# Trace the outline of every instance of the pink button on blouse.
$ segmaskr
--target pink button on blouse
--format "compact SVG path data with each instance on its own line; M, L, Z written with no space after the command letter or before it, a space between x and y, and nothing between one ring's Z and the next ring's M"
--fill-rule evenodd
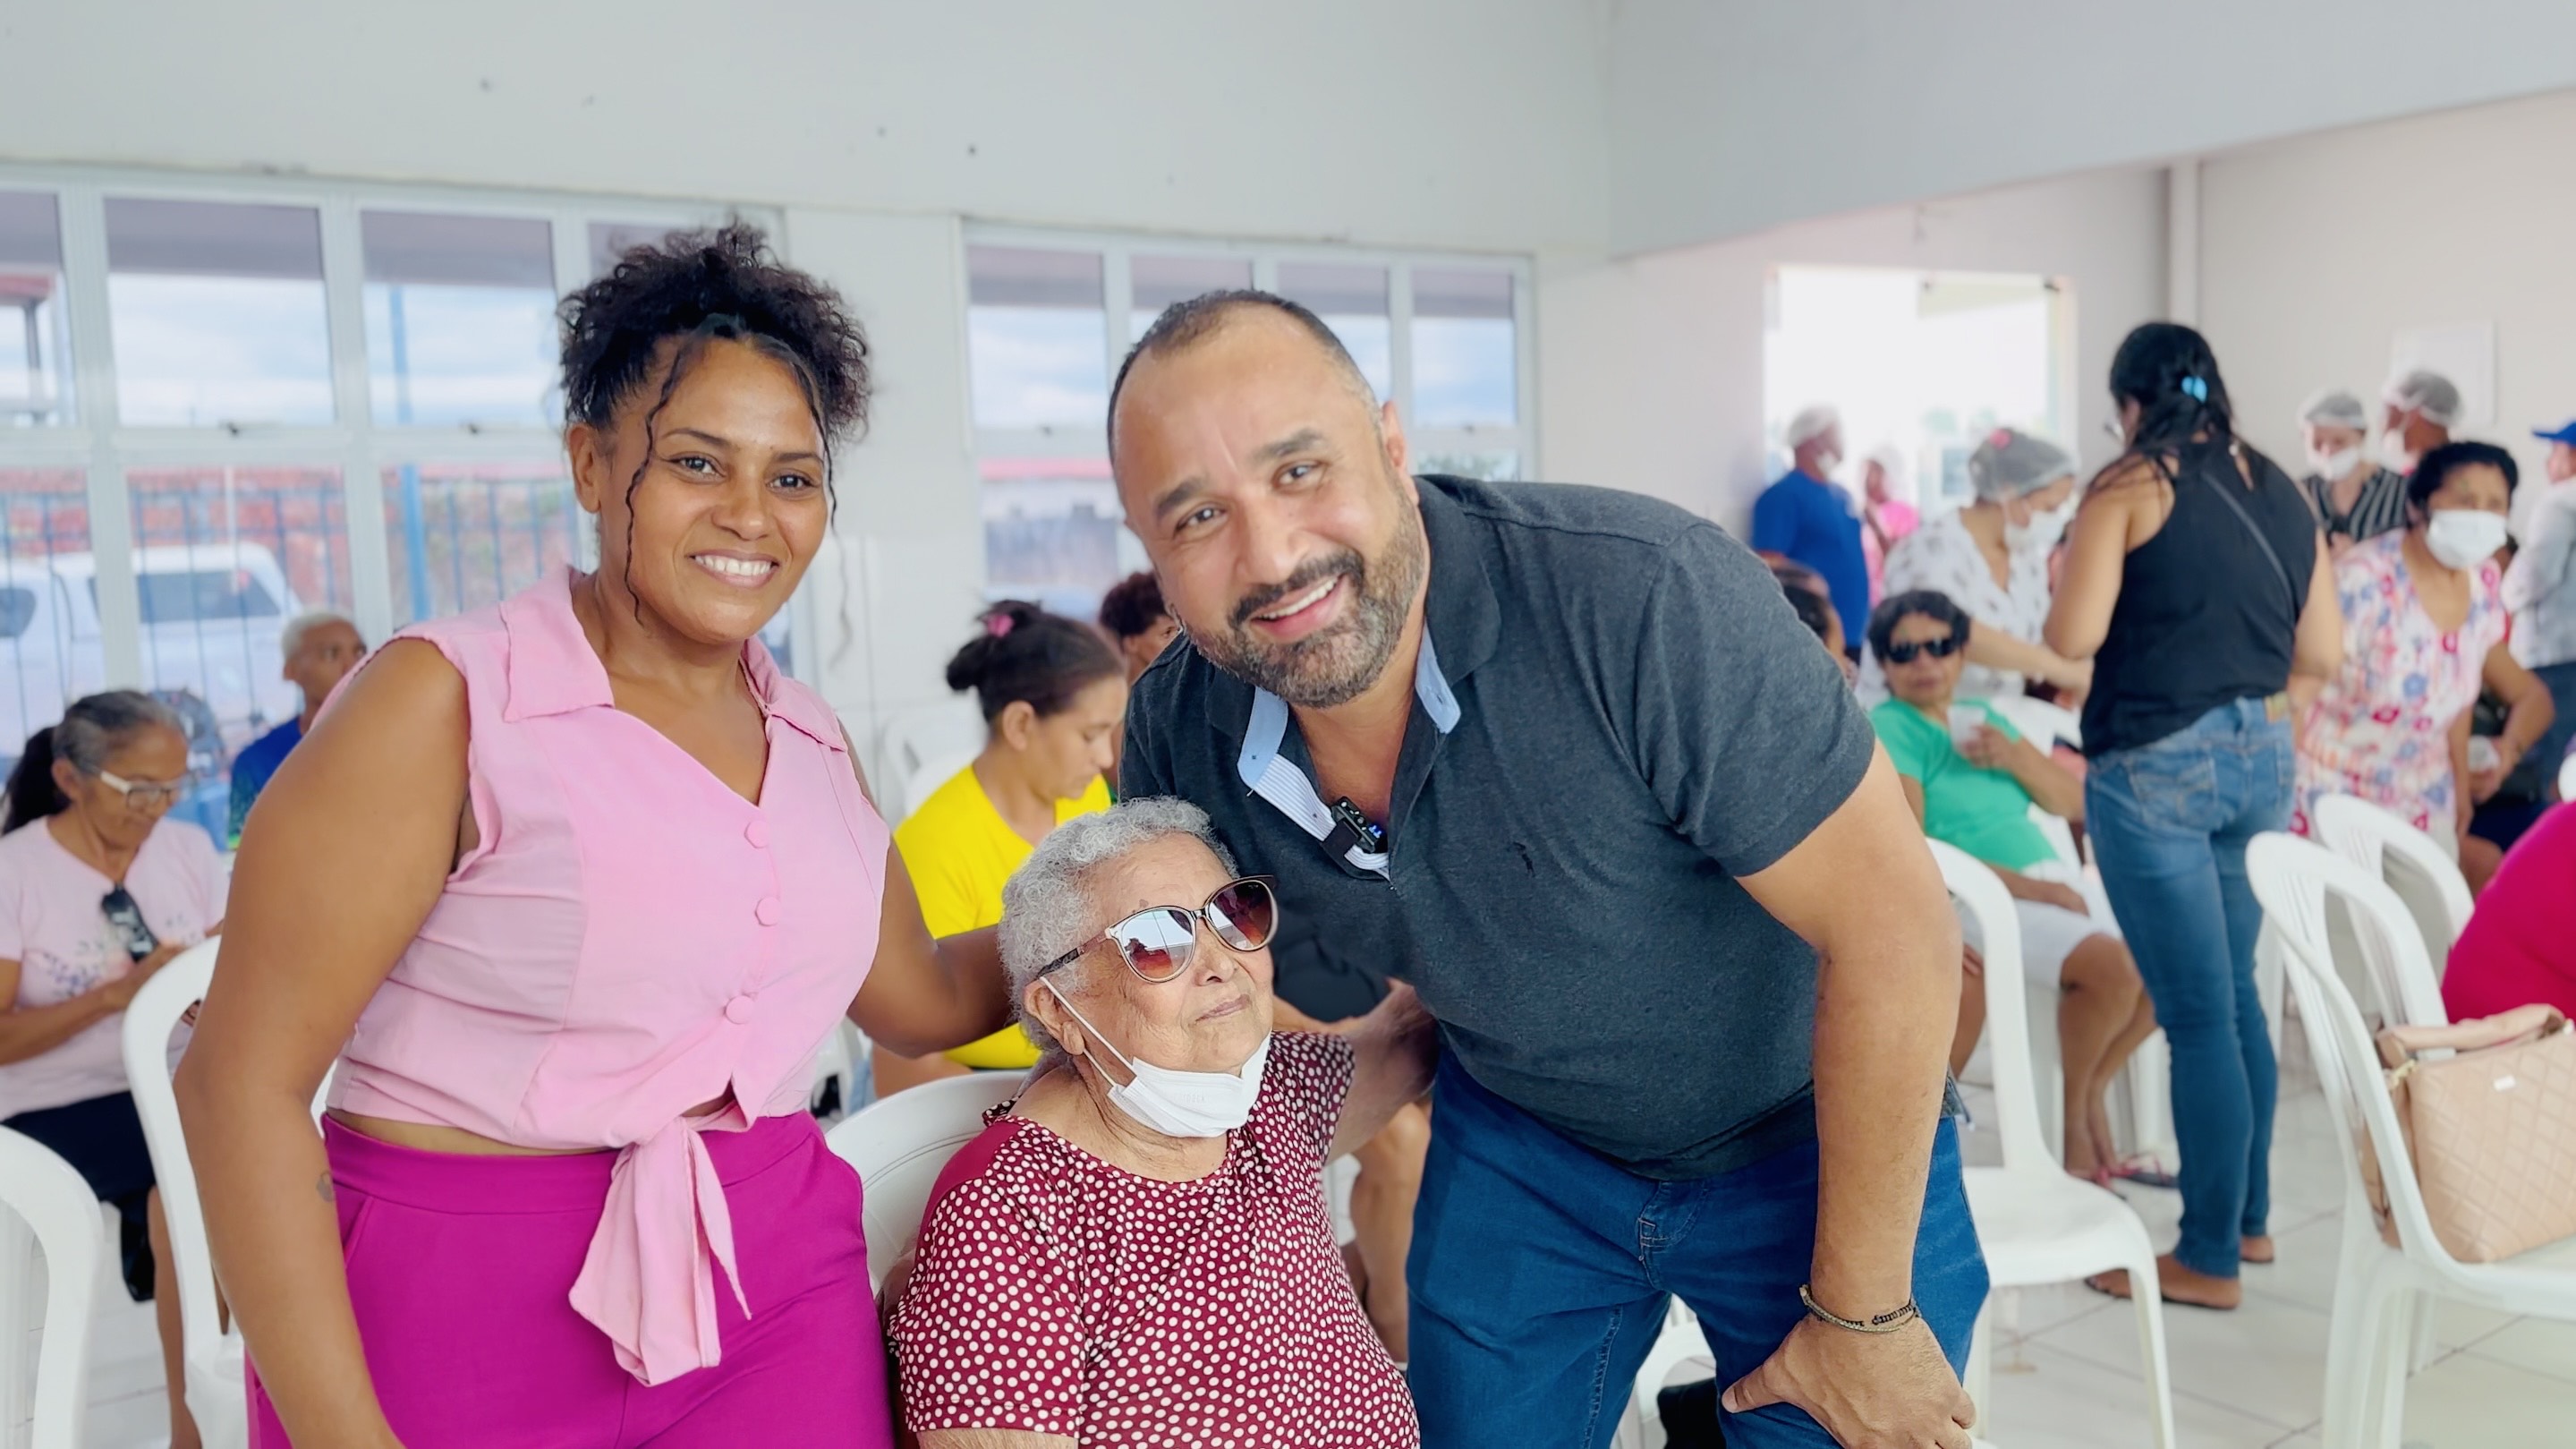
M741 1302L725 1195L700 1135L806 1109L811 1059L856 994L874 955L889 830L860 793L837 719L815 693L782 676L757 640L746 645L746 672L767 713L768 754L759 805L745 800L650 725L613 707L608 676L572 612L567 572L493 608L404 631L437 647L467 682L471 803L480 838L355 1026L330 1103L354 1113L457 1128L526 1148L619 1150L604 1214L570 1298L612 1341L621 1366L648 1385L718 1362L714 1267ZM683 1117L694 1106L728 1096L731 1104L706 1118Z

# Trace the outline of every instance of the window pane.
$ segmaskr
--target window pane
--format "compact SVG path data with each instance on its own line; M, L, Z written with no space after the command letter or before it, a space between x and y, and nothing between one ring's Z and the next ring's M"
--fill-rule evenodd
M1130 342L1141 338L1159 314L1170 305L1213 291L1249 288L1253 284L1250 260L1220 257L1166 257L1138 255L1131 262L1132 308L1130 322Z
M983 459L982 511L986 540L988 595L1032 599L1071 617L1091 619L1106 588L1140 565L1141 548L1127 532L1106 459Z
M1415 420L1425 426L1509 426L1516 422L1517 359L1513 317L1512 275L1504 272L1418 268L1413 272L1413 409Z
M110 269L109 288L119 413L127 424L142 426L211 426L221 424L328 424L334 416L318 219L312 208L113 198L105 202Z
M0 426L25 427L66 424L73 421L68 318L64 300L59 225L55 198L49 193L0 191Z
M537 462L462 463L407 465L385 469L383 481L396 625L484 608L528 587L550 572L582 560L580 540L592 525L576 504L564 462L558 459Z
M1445 474L1489 481L1508 481L1520 478L1518 456L1513 451L1417 454L1412 463L1417 472L1427 474Z
M1108 388L1102 266L1099 255L971 245L968 249L970 373L975 422L985 428L1102 427Z
M67 702L104 687L103 656L89 582L93 570L85 476L79 468L0 468L0 755L13 765L28 735L57 721Z
M296 716L302 704L295 686L281 678L284 624L303 612L325 609L347 614L352 607L344 492L336 468L307 466L130 468L141 651L146 687L177 709L189 728L191 763L203 778L199 790L174 813L204 826L221 842L228 831L229 760L259 735Z
M1380 400L1393 396L1387 271L1384 267L1331 264L1282 263L1277 272L1280 293L1316 312L1335 332Z
M372 413L377 423L545 428L557 422L555 300L551 226L540 219L368 211L361 214L366 276L365 295Z

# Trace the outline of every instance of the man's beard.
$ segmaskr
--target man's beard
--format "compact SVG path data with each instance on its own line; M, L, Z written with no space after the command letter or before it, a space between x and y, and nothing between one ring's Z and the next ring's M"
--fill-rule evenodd
M1428 549L1417 515L1407 512L1375 570L1355 551L1345 548L1313 558L1280 584L1259 590L1240 601L1218 637L1191 636L1195 649L1219 669L1298 708L1327 709L1351 702L1378 680L1396 651L1410 606L1428 571ZM1339 575L1353 598L1346 619L1289 644L1267 644L1249 629L1253 616Z

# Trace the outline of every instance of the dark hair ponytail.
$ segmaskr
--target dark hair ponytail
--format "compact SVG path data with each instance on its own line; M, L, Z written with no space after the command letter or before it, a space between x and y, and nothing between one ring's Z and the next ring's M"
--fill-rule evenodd
M1100 634L1085 624L1048 612L1035 603L1013 600L998 603L979 616L980 632L949 661L945 680L953 691L974 690L988 725L1014 702L1027 701L1041 719L1062 712L1083 689L1103 678L1124 677L1120 660Z
M2224 445L2235 441L2232 404L2210 345L2197 330L2173 322L2150 322L2133 329L2117 350L2109 374L2110 391L2117 402L2137 404L2140 414L2127 443L2131 454L2169 455L2196 438Z
M59 723L40 730L30 737L8 780L5 818L0 818L0 835L61 812L71 803L56 781L52 769L57 759L67 760L83 773L95 774L105 767L107 759L141 730L160 726L185 734L184 724L172 708L136 691L109 691L82 698L66 708Z
M30 737L6 784L6 821L0 821L0 835L60 812L70 804L53 777L55 727L47 726Z

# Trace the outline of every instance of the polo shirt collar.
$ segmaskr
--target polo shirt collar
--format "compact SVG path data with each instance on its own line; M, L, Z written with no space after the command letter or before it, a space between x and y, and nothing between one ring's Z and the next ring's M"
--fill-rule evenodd
M569 597L575 573L568 567L501 604L500 617L509 640L507 694L502 718L513 723L595 707L615 707L607 670L585 635ZM847 752L838 722L816 696L784 679L767 647L755 637L744 644L745 672L764 713L835 751Z

